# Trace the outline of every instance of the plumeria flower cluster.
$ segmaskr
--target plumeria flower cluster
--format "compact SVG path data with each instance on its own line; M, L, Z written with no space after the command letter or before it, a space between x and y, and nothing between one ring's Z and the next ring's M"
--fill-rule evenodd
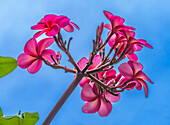
M93 49L90 53L88 58L84 57L76 63L69 51L72 38L71 36L68 41L64 40L61 34L61 28L68 32L73 32L75 28L80 29L75 23L71 22L69 18L63 15L58 16L53 14L47 15L43 18L35 25L30 28L34 30L39 30L26 44L24 49L24 53L20 54L18 58L18 65L22 68L27 68L28 72L33 73L31 74L38 72L42 65L42 61L49 66L55 69L63 69L67 72L74 73L74 80L54 108L45 121L44 124L48 124L55 111L55 114L60 109L62 105L78 84L82 87L81 96L82 100L86 102L85 103L82 108L84 113L94 113L98 112L100 116L104 117L109 115L112 109L112 104L120 100L121 93L125 90L131 90L135 88L138 90L144 88L145 96L148 97L148 86L146 81L153 83L149 78L143 71L143 67L141 63L138 62L138 58L136 52L141 50L144 46L152 49L152 46L142 39L135 38L135 28L128 26L124 24L125 20L123 18L114 15L108 11L104 11L104 14L110 23L106 24L105 25L103 21L100 26L97 27L96 34L96 39L93 40ZM69 68L60 64L61 56L59 50L56 54L55 50L47 49L54 41L61 51L62 51L69 57L68 61L75 67ZM120 64L117 72L115 68L114 70L114 65L118 63L125 58L126 56L129 61L125 63ZM44 32L48 38L42 39L37 44L36 38L43 34ZM105 28L108 31L107 38L105 41L101 37ZM105 46L111 47L106 55Z

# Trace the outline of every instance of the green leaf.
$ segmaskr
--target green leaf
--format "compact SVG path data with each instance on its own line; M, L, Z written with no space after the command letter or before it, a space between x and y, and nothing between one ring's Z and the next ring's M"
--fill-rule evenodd
M22 114L23 118L23 125L35 125L38 120L39 120L39 114L37 112L33 113L30 113L26 112Z
M3 114L1 108L0 109L0 117L4 115Z
M26 112L24 113L20 114L22 115L11 116L7 116L3 117L5 116L0 116L0 125L35 125L36 123L39 119L39 114L37 112L33 113ZM1 109L0 110L2 113Z
M17 66L17 60L13 58L9 57L1 57L0 55L0 78L7 75L8 74L14 70Z

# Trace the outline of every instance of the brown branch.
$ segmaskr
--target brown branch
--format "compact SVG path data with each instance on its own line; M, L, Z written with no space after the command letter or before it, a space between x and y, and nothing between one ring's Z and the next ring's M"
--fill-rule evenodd
M105 42L97 51L98 51L104 47L108 42L114 33L112 31L109 36L107 38Z
M101 81L92 75L90 74L87 76L93 81L101 86L105 89L107 89L109 87Z
M60 49L66 53L66 54L69 58L69 60L68 61L72 63L72 65L76 68L77 72L78 72L82 71L80 69L74 60L71 55L67 50L66 52L66 49L62 47L62 49L59 43L58 44L58 40L56 36L53 36L54 39ZM60 34L60 36L61 36L61 35Z
M49 125L57 113L68 98L77 86L78 84L84 76L83 74L79 73L78 73L70 85L59 100L50 113L45 120L42 125Z
M74 73L75 75L76 71L76 70L69 68L65 66L62 66L58 64L57 65L53 65L45 60L43 58L44 63L49 66L55 69L64 69L65 71L65 73L70 72L70 73Z
M109 52L105 58L102 62L101 65L103 65L107 60L109 56L112 52L115 46L116 46L116 42L112 47Z

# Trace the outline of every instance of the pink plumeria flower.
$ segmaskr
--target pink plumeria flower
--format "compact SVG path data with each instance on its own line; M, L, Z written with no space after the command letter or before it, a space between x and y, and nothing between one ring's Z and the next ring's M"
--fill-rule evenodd
M54 39L52 38L46 38L41 40L37 43L36 39L32 38L26 43L26 44L24 48L24 53L20 54L17 60L17 62L19 66L20 67L24 69L27 68L28 72L32 74L33 74L39 71L42 65L42 60L45 60L50 62L53 63L53 59L52 61L51 56L52 54L55 59L56 57L56 55L54 51L50 49L45 49L48 47L54 42Z
M138 63L140 62L128 61L128 63L124 63L120 65L118 69L121 75L124 76L124 77L119 85L123 84L125 81L130 80L129 84L130 83L136 83L135 87L136 87L137 90L141 90L143 85L144 89L146 98L148 95L148 88L147 83L143 80L149 81L147 82L153 83L146 74L142 72L143 68L142 64ZM128 89L130 89L129 87Z
M48 14L50 15L43 16L45 17L41 19L39 23L38 21L38 24L31 27L31 29L36 30L40 30L40 31L36 33L33 37L33 38L37 38L38 37L44 33L46 33L47 36L55 36L60 30L62 28L68 32L72 32L74 31L74 27L78 29L80 28L75 24L76 23L71 22L69 18L63 15L58 16L53 14Z
M122 33L118 31L118 32L115 33L108 42L109 46L112 47L115 43L116 45L114 49L116 49L119 45L119 49L117 55L119 57L121 53L122 53L125 48L127 44L127 40L125 36L122 34L124 33ZM125 56L127 56L129 60L133 61L137 61L138 59L137 55L133 52L138 51L140 50L142 46L140 46L136 44L135 44L133 45L130 47L129 47L128 51Z
M121 53L122 53L128 43L130 46L126 52L126 55L124 56L127 56L129 60L134 61L138 61L138 57L137 56L134 52L139 51L143 48L142 45L146 46L147 47L152 48L152 46L148 44L145 40L140 39L136 39L134 38L135 36L135 32L131 31L125 31L121 30L121 32L119 31L116 32L111 38L108 42L109 46L112 47L115 43L116 45L114 49L116 49L117 45L119 45L119 48L117 56L119 57Z
M93 60L93 64L87 69L90 70L95 68L100 64L101 60L101 59L99 55L96 55ZM84 57L77 63L77 64L81 70L85 67L88 61L88 59ZM83 77L83 78L79 83L80 86L83 87L85 83L89 83L90 81L91 80L85 77Z
M103 117L105 117L109 115L112 109L112 105L111 102L117 102L120 98L120 94L118 93L117 92L118 96L115 96L109 93L102 90L99 91L99 90L95 84L93 83L89 83L91 84L86 83L83 87L82 89L81 96L82 100L86 101L87 102L83 105L82 110L85 113L94 113L98 112L99 115Z
M104 11L104 14L106 17L111 23L112 24L105 24L104 27L108 29L114 33L117 31L122 30L135 30L135 28L129 26L125 26L123 23L126 21L124 19L118 16L116 16L111 13L107 11Z
M122 31L122 32L127 39L129 44L134 45L132 44L136 44L140 46L142 45L152 49L154 48L148 43L144 40L142 39L137 39L133 38L135 37L135 32L131 31Z
M116 78L116 71L113 69L107 71L101 72L98 73L99 80L103 81L106 85L110 80L112 80Z

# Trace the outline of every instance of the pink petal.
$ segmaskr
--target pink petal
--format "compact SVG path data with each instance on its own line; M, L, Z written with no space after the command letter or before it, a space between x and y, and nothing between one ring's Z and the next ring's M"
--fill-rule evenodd
M130 54L126 54L126 55L130 61L134 61L137 62L138 60L138 59L137 55L133 53L134 54L128 55Z
M37 43L36 39L32 38L26 43L26 44L24 48L24 52L29 55L36 56L38 56L36 50Z
M105 24L104 27L110 30L112 30L112 25L110 24Z
M121 25L124 25L122 24L126 21L124 19L118 16L113 16L115 17L111 17L112 21L113 21L114 27Z
M142 84L137 81L135 81L136 85L135 87L137 90L141 90L142 88Z
M58 25L54 24L56 25L52 25L52 27L50 31L45 33L47 34L45 35L50 36L55 36L57 33L58 35L59 29Z
M93 86L93 91L97 96L99 94L99 90L96 84L97 83L91 82L93 83L89 83Z
M120 29L123 30L135 30L135 28L133 27L122 25L124 26Z
M27 69L29 73L33 74L39 71L42 65L42 60L38 59L39 60L34 61Z
M115 79L116 84L118 81L119 81L122 76L121 74L118 74Z
M114 69L110 69L112 70L106 71L106 78L105 76L106 83L112 79L113 79L117 76L114 75L116 75L116 71Z
M146 99L148 96L148 86L144 80L140 79L138 79L138 83L139 82L143 85L145 93Z
M126 37L127 38L129 39L130 37L133 38L135 37L135 32L133 31L123 31L123 33Z
M85 67L88 61L88 59L84 57L80 60L79 61L77 64L81 70Z
M48 28L52 28L51 27L54 21L57 16L53 14L48 14L50 15L46 15L44 18L45 22L48 27Z
M112 104L110 102L106 102L104 98L102 96L101 98L101 103L99 111L98 109L98 113L101 117L105 117L109 115L112 109Z
M140 51L143 47L139 44L134 44L133 47L135 51Z
M54 22L58 24L61 20L66 19L68 19L70 22L70 20L67 16L61 15L59 16L57 16L54 20Z
M98 72L98 76L99 80L102 80L103 77L106 72L107 71L103 72Z
M139 71L135 76L135 78L139 78L147 81L151 83L153 83L146 74L141 71Z
M107 11L103 11L104 13L104 14L108 20L112 19L110 18L114 16L113 14Z
M130 82L123 88L129 90L134 89L135 85L136 87L136 82L132 82L134 81Z
M23 53L19 55L17 60L18 66L22 68L26 68L30 66L36 59L36 58L31 56L24 53Z
M153 49L153 47L144 40L142 39L138 39L138 42L147 47Z
M143 69L143 65L138 62L130 61L128 61L129 66L132 68L133 72L134 75L140 71L144 70Z
M38 32L34 34L33 38L36 38L43 34L45 31L46 30L41 30L43 31L38 31Z
M94 59L93 60L93 64L88 68L91 69L92 69L96 67L100 64L101 60L100 55L95 55Z
M70 21L70 19L66 18L64 19L63 19L59 22L58 23L59 27L62 28L68 25Z
M118 69L122 76L123 75L124 77L131 78L133 75L133 71L131 67L130 67L128 63L125 63L121 64L118 68Z
M108 92L106 92L105 95L106 99L111 102L115 102L119 101L120 97L120 93L115 93L119 95L117 96L115 96L111 94Z
M82 88L85 84L90 82L90 80L88 78L84 77L83 77L81 81L80 80L79 84Z
M85 113L95 113L99 110L100 106L100 102L101 104L100 99L97 98L96 100L89 102L85 103L82 108L82 111Z
M43 17L38 23L39 24L45 24L45 21Z
M110 39L108 42L109 46L111 47L115 44L116 40L116 36L117 37L115 33Z
M44 50L51 45L54 41L54 39L52 38L47 38L40 40L37 45L37 51L39 55L41 54L43 50Z
M92 101L96 99L98 97L96 96L98 95L94 94L93 89L87 82L83 87L81 92L81 96L82 100L87 101Z
M33 30L41 30L45 28L45 24L38 24L33 26L30 28Z
M68 24L68 25L64 27L64 30L68 32L73 32L74 31L74 27L70 24Z
M49 49L47 49L41 52L43 53L41 54L42 58L46 60L47 62L47 59L50 63L54 63L55 62L51 59L51 55L53 55L53 57L56 61L56 54L53 50Z
M119 80L117 85L115 86L118 86L123 85L128 79L129 81L129 78L123 77L123 78Z
M72 24L76 29L80 30L80 29L75 23L71 22L69 23Z

